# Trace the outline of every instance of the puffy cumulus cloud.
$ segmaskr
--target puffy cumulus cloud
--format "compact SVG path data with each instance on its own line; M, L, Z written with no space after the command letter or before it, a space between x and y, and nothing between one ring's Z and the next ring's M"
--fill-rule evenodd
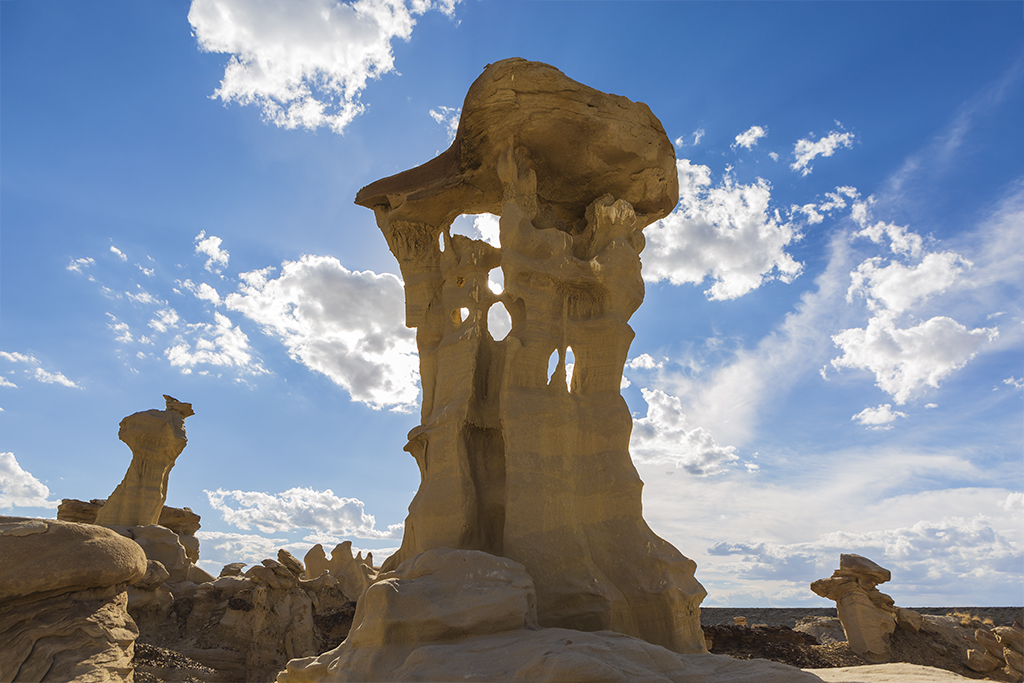
M220 237L212 236L206 237L205 230L195 237L195 253L199 254L203 254L209 257L204 266L207 271L219 273L222 271L216 266L226 267L229 260L229 252L221 248L222 241Z
M852 146L854 135L849 132L841 132L833 131L828 135L817 140L810 138L800 139L795 143L793 153L795 160L790 166L792 170L800 172L802 176L806 176L812 172L813 168L809 163L819 156L831 157L839 147L844 147L848 148Z
M8 509L14 507L33 507L56 508L58 502L49 500L50 491L43 483L22 468L17 461L13 453L3 451L0 455L0 509Z
M45 384L58 384L71 388L82 388L59 371L49 371L43 368L40 360L32 355L15 352L0 351L0 358L19 365L26 366L21 368L22 372L25 376ZM17 385L7 379L0 385L15 388Z
M730 147L734 149L738 146L743 147L749 150L756 146L759 139L767 136L767 129L760 126L754 125L746 131L736 136L735 141Z
M635 461L648 464L669 463L696 475L710 475L722 472L732 463L739 459L733 446L719 446L708 431L700 427L691 427L688 423L679 398L658 390L642 388L641 392L648 405L647 416L634 420L630 444L630 451Z
M255 374L263 374L267 372L258 359L254 358L251 352L247 335L238 326L233 326L229 318L218 312L214 312L215 323L200 323L187 325L185 332L176 336L174 345L165 349L164 354L172 366L180 367L185 374L189 373L198 365L209 365L239 368ZM186 335L191 338L191 342L187 339Z
M18 388L17 384L0 375L0 387L13 388Z
M429 110L429 114L434 121L445 128L449 143L453 142L456 136L461 114L461 107L455 107L439 106L438 108Z
M205 490L211 506L222 513L224 521L245 530L255 527L262 533L280 533L303 529L310 529L332 534L372 539L399 538L404 527L402 523L390 525L386 531L375 529L375 517L364 512L364 502L357 499L336 497L330 489L321 491L310 488L293 488L278 494L260 492L218 489L214 491Z
M487 213L474 215L464 214L454 220L449 231L451 235L460 234L464 236L485 241L495 247L500 247L500 217ZM491 270L492 277L501 273L500 269Z
M646 353L643 353L628 361L625 366L631 369L641 369L650 370L662 368L664 364L662 361L657 361L650 355Z
M393 38L410 39L416 16L437 8L451 16L456 0L411 0L357 0L348 4L331 0L294 0L285 4L255 0L193 0L188 17L201 50L231 55L215 97L224 101L258 105L267 121L286 129L327 127L339 134L364 108L359 98L369 79L394 71Z
M843 353L830 361L831 365L838 370L845 368L870 370L875 376L877 386L893 397L897 404L903 404L926 386L938 388L940 381L964 365L975 356L984 344L996 338L999 331L995 328L978 328L971 330L949 317L937 316L911 327L899 328L892 313L883 312L871 318L866 328L850 328L832 336L832 341Z
M893 422L898 418L907 418L906 414L902 412L892 410L891 404L882 404L874 408L868 407L850 419L871 429L878 430L890 429Z
M348 391L353 399L377 408L388 407L398 410L411 410L418 397L418 361L413 332L404 326L404 293L400 279L393 275L348 271L336 258L308 255L295 262L283 262L280 277L270 278L270 269L242 273L239 291L226 296L223 301L228 308L242 313L262 326L265 332L281 339L292 358L325 375Z
M896 261L880 267L884 259L877 257L865 260L851 274L851 282L846 299L850 303L858 293L866 297L869 310L886 310L896 313L901 313L939 293L943 292L954 284L962 273L969 269L973 264L954 252L930 252L916 265L908 266Z
M802 267L784 249L802 236L793 225L781 219L778 212L769 209L771 190L769 183L761 178L751 185L736 185L728 173L717 187L712 187L710 168L683 159L677 162L680 185L680 204L670 215L646 229L647 245L643 261L643 277L651 283L666 279L673 284L701 283L710 276L714 284L704 293L712 300L725 300L740 297L774 278L789 283L800 274Z

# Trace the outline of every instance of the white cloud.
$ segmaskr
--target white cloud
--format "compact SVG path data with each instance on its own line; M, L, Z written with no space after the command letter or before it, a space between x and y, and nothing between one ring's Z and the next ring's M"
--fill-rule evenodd
M61 373L56 371L52 372L47 371L40 367L36 367L33 376L40 382L51 384L59 384L71 388L81 388Z
M906 226L898 226L894 224L880 221L872 225L867 225L866 212L857 211L855 217L862 225L862 230L855 235L866 237L876 244L883 244L884 238L889 237L891 251L899 255L914 257L919 256L923 245L923 240L921 236L908 230Z
M287 129L328 127L339 134L365 108L359 99L369 80L395 70L391 43L394 38L409 39L415 22L414 17L434 8L451 15L456 0L415 0L408 4L402 0L357 0L348 4L327 0L293 0L287 3L261 2L253 0L193 0L188 16L201 50L231 55L219 88L213 94L226 103L255 104L261 109L266 120Z
M267 558L276 559L278 550L282 548L291 552L301 559L310 546L306 544L290 543L288 538L270 538L254 534L246 534L200 530L195 534L202 544L202 563L209 563L210 571L216 574L217 565L222 566L230 562L244 561L248 564L257 564Z
M33 367L22 369L25 375L40 382L48 384L59 384L71 388L81 388L59 371L50 372L41 367L41 361L32 355L15 352L0 351L0 357L11 362L28 365ZM6 384L0 384L1 386L17 387L12 383L5 380Z
M1013 376L1012 376L1003 380L1003 384L1013 387L1015 389L1024 389L1024 379L1017 379Z
M777 162L779 158L779 156L776 152L772 151L774 152L769 152L769 156L773 161Z
M691 426L684 415L680 399L660 391L643 388L641 392L648 405L646 417L634 419L630 445L630 452L635 462L642 463L670 463L696 475L710 475L722 472L732 463L739 459L733 446L719 446L708 431L700 427Z
M767 136L767 129L756 125L750 128L746 131L736 136L735 141L730 147L734 149L738 146L744 147L749 150L756 146L759 139Z
M803 213L806 217L808 223L813 225L823 223L824 217L817 209L815 204L812 203L801 206L794 205L790 208L792 213Z
M267 372L250 351L248 336L238 327L233 325L228 317L218 312L214 312L215 324L189 324L186 332L194 336L191 345L182 334L176 337L174 346L167 348L164 353L171 365L189 371L196 366L202 364L240 368L256 374L262 374Z
M834 131L827 136L823 137L816 141L808 138L798 140L795 144L793 153L796 159L790 166L792 170L801 172L802 177L808 175L813 169L810 162L818 156L831 157L840 146L848 148L852 146L854 135L848 132L841 133Z
M186 279L185 281L178 283L184 288L193 293L193 295L202 300L205 300L217 305L221 303L221 297L215 288L206 283L195 284L190 279Z
M158 332L162 333L173 327L177 327L180 318L176 311L172 308L168 308L156 312L155 317L148 323L150 327Z
M801 237L795 227L769 208L771 188L767 181L760 179L750 185L736 185L728 173L718 187L711 187L710 168L683 159L677 162L680 186L680 204L673 213L646 229L647 248L643 256L643 276L649 283L667 279L673 284L700 283L710 276L714 283L705 293L711 300L725 300L740 297L774 278L789 283L800 274L802 267L784 249Z
M379 409L386 406L409 411L418 399L418 361L413 332L404 326L404 292L401 281L395 275L348 271L335 257L305 255L299 261L283 263L280 278L269 279L269 269L240 274L244 282L239 291L223 298L227 308L241 312L261 325L266 333L279 336L292 358L325 375L348 391L353 399Z
M167 301L162 301L148 292L142 289L141 285L137 285L138 292L126 292L125 295L128 299L136 303L147 305L166 305Z
M680 147L685 146L685 138L681 136L680 136L675 139L674 143L676 147Z
M699 128L693 133L694 139L693 143L695 146L700 144L701 141L705 134L705 130L703 128Z
M18 385L4 377L0 374L0 387L13 388L18 388Z
M888 404L882 404L874 408L869 407L852 417L851 420L855 421L871 429L887 429L891 428L891 424L898 418L906 418L907 414L897 411L892 411L892 405Z
M353 498L338 498L331 490L319 491L312 488L293 488L278 494L218 489L214 491L204 490L212 507L222 513L224 521L245 530L255 527L262 533L278 533L307 529L360 538L400 538L404 524L389 525L387 532L376 529L374 516L365 514L363 502Z
M222 268L216 268L215 264L219 264L222 267L226 267L229 260L229 253L220 246L222 242L221 238L214 236L206 237L205 230L195 237L195 253L200 254L204 254L209 257L204 266L206 270L211 272L220 273Z
M657 369L663 367L663 363L655 360L652 356L646 353L643 353L628 361L625 366L631 369Z
M48 487L22 468L17 461L13 453L3 451L0 455L0 509L8 509L14 507L33 507L56 508L57 502L48 500L50 493Z
M856 294L865 295L870 310L887 310L897 313L902 313L952 286L963 272L973 265L955 252L930 252L916 266L906 266L896 260L883 267L878 266L883 260L879 257L864 260L851 275L851 284L848 290L847 301L851 302Z
M892 396L897 404L903 404L926 386L938 388L940 381L972 359L983 345L997 337L998 331L994 328L969 329L949 317L937 316L912 327L898 328L893 314L881 311L870 319L866 328L850 328L832 336L833 343L841 349L842 355L830 361L834 368L867 369L875 375L877 386Z
M79 273L83 273L83 268L86 268L95 264L95 259L88 257L83 258L73 259L66 268L66 270Z
M454 107L440 106L436 109L429 110L429 114L434 121L445 128L449 143L453 142L456 136L461 113L461 107Z
M110 246L110 251L119 257L123 261L127 261L127 256L120 250L114 246Z
M106 314L111 318L112 322L108 323L108 327L116 333L115 341L122 343L131 343L134 339L129 327L128 323L122 321L118 321L116 317L108 313Z

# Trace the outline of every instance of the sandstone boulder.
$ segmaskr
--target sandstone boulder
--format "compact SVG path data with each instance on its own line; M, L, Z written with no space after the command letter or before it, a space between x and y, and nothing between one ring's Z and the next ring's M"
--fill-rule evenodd
M148 564L139 545L101 527L48 520L0 517L0 677L4 681L132 681L131 659L138 630L127 611L126 585L144 576Z
M306 681L446 681L461 680L537 682L673 681L679 683L731 682L794 683L817 681L817 677L781 664L759 660L746 661L708 654L682 655L644 641L610 631L587 632L558 628L538 627L533 582L519 563L477 551L439 549L428 551L403 563L397 570L381 575L359 602L350 637L337 648L320 656L293 660L276 680L283 683Z

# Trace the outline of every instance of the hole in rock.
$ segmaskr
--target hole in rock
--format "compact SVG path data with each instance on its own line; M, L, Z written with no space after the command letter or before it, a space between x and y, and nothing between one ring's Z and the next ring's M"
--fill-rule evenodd
M567 389L571 390L571 385L575 364L575 360L573 351L571 346L566 348L565 360L566 382Z
M504 280L503 271L499 268L494 268L489 271L488 278L488 285L493 294L501 294L504 290Z
M548 383L550 383L558 366L559 360L558 352L557 349L552 351L548 361L548 372L547 370Z
M465 322L469 316L469 309L465 307L459 309L460 322Z
M507 336L511 329L512 322L510 314L502 302L497 302L488 309L488 329L492 338L496 341L501 341Z
M445 250L445 235L443 231L439 235L438 239L439 245L439 250L443 253Z
M492 214L484 213L479 215L463 214L456 218L451 225L450 234L459 234L474 239L482 240L496 247L500 247L499 234L499 217Z

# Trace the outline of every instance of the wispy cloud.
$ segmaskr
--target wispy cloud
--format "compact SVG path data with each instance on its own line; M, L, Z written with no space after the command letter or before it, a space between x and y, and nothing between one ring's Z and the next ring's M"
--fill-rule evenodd
M456 136L461 114L461 107L455 107L439 106L438 108L429 110L429 114L433 120L445 129L449 143L453 142Z
M790 166L792 170L800 172L802 176L806 176L812 172L813 168L809 163L819 156L830 157L841 147L850 148L855 136L851 133L834 131L825 136L813 141L813 136L799 140L795 143L793 153L795 160Z
M430 9L452 14L456 0L413 0L358 0L349 4L326 0L294 0L285 4L240 0L193 0L188 17L201 50L231 55L222 82L213 95L224 101L258 105L267 121L281 127L314 129L324 126L339 134L364 108L360 97L369 80L394 71L393 39L409 40L417 17Z
M50 371L43 368L41 361L32 355L13 352L0 351L0 358L21 366L29 366L20 368L24 376L46 384L57 384L71 388L82 388L59 371ZM6 379L6 383L1 386L14 387L18 386Z

